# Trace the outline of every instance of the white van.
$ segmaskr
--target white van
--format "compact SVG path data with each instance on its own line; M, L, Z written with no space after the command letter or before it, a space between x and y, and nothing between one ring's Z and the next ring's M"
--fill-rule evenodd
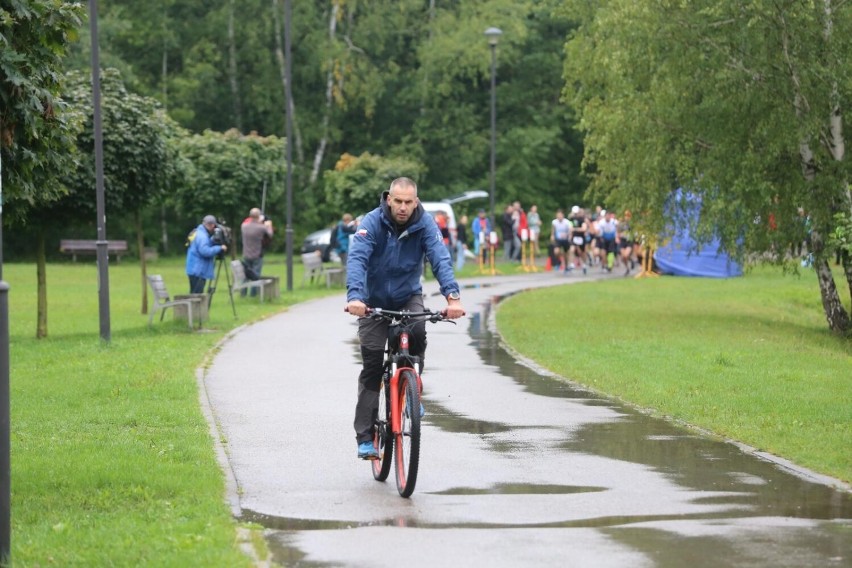
M422 205L427 213L431 214L433 218L440 212L444 212L447 216L449 229L454 242L455 240L456 230L457 224L452 205L448 203L440 202L421 202Z
M457 229L457 223L452 204L474 199L486 198L490 195L486 192L481 190L470 190L458 195L446 198L438 202L426 201L420 201L425 211L429 213L434 217L439 212L444 212L447 216L452 242L454 244L456 240Z

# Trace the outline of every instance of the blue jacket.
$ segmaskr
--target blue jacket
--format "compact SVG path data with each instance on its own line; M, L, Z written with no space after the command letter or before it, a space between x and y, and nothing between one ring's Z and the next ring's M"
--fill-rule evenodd
M355 229L354 225L345 225L342 220L337 223L337 240L335 250L342 253L348 253L350 242L350 235L354 233Z
M187 251L186 272L188 276L192 276L201 277L207 280L212 280L214 277L214 262L216 255L222 251L221 245L216 245L211 242L211 238L203 224L200 224L196 229L195 236L189 246Z
M421 280L424 255L429 260L443 296L460 290L454 276L451 257L433 218L418 204L410 220L404 227L400 227L391 219L386 200L388 192L384 192L380 206L367 214L361 222L352 241L347 262L347 301L360 300L368 306L394 310L401 309L414 294L422 294Z

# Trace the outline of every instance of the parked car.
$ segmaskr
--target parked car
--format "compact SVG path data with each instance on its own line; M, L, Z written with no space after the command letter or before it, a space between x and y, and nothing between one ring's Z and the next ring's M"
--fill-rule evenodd
M301 249L301 254L319 251L323 262L340 262L340 258L330 241L332 228L328 227L311 233L304 239Z

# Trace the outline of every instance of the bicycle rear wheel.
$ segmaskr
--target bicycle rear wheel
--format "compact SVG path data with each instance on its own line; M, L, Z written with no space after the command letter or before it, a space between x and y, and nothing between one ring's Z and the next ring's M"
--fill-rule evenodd
M413 492L415 487L419 463L421 421L420 410L420 395L416 375L411 371L401 371L399 382L399 412L401 419L401 433L395 436L395 465L397 486L399 493L402 497L409 497Z
M374 428L374 435L373 442L380 456L378 460L371 460L373 476L378 481L385 481L389 475L392 462L393 450L393 437L390 427L390 385L385 381L383 381L379 393L379 401L377 415Z

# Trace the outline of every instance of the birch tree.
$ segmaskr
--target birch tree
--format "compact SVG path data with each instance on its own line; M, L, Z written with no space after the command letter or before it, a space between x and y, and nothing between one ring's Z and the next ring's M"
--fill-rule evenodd
M839 293L830 262L836 248L827 237L852 216L849 183L850 166L845 151L843 126L852 89L850 71L852 11L835 0L758 0L746 3L706 0L686 3L674 0L611 0L595 3L573 0L566 3L566 11L581 22L566 44L565 97L578 111L586 137L585 165L594 178L591 192L608 200L611 206L639 211L649 234L661 234L669 221L664 214L671 191L680 186L702 199L702 216L695 230L702 241L717 233L727 251L741 258L756 254L784 263L790 243L798 237L797 209L802 208L810 219L813 260L828 328L839 333L849 333L850 319ZM841 276L852 287L849 254L841 252Z
M283 45L284 40L283 35L283 2L280 0L272 0L272 12L274 27L275 48L274 49L282 87L281 85L282 100L284 100L284 92L287 90L285 68L285 57ZM297 162L304 163L304 148L302 140L302 135L296 117L295 103L293 99L285 102L286 107L286 112L290 114L293 126L293 147L296 153Z

